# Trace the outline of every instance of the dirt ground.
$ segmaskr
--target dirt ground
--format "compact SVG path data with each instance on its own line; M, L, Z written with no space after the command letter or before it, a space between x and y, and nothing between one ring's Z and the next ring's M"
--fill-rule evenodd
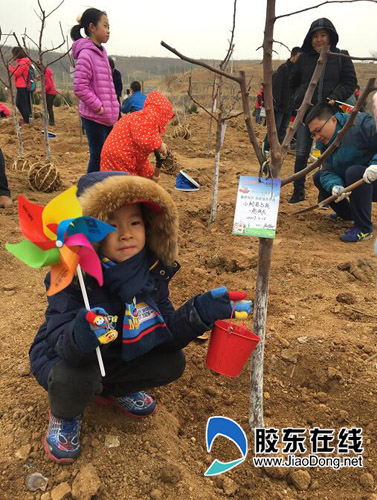
M4 250L4 242L15 242L21 240L16 206L0 211L1 243L0 247L1 263L0 285L1 309L7 324L1 338L0 461L0 498L7 500L55 499L70 498L71 487L77 492L82 486L86 494L74 493L78 499L90 498L90 491L98 476L101 483L95 499L194 499L215 500L229 498L267 500L375 500L373 476L376 469L377 359L368 360L377 350L376 274L377 266L372 240L356 244L343 244L338 237L347 225L327 220L328 211L316 210L302 216L291 216L296 208L286 204L292 189L289 185L282 190L277 234L274 244L265 350L265 426L280 428L286 427L319 428L362 427L365 448L363 469L308 468L310 483L307 489L300 490L293 471L254 469L249 424L249 371L247 366L236 380L214 375L205 365L207 342L193 343L186 349L187 368L181 379L170 386L151 391L158 401L158 411L152 418L136 423L122 416L113 409L92 404L85 412L82 435L82 454L74 465L63 467L53 463L45 455L42 444L48 417L48 400L45 392L37 383L29 370L28 349L44 316L46 296L43 284L44 270L31 270ZM256 175L259 170L240 117L234 126L228 126L222 155L218 215L214 224L208 226L214 156L205 157L209 118L202 112L187 119L192 133L190 140L172 138L172 125L167 129L166 140L179 162L202 186L198 192L187 193L174 190L175 176L161 174L161 183L175 199L180 213L180 262L183 268L171 283L172 300L177 307L193 295L225 284L231 289L244 289L253 298L258 254L258 239L230 235L239 175ZM54 160L61 173L64 188L69 188L85 171L88 157L86 141L80 146L77 113L60 107L56 112L56 139L50 142ZM215 458L225 461L240 457L237 448L223 437L217 438L211 454L206 452L205 433L207 419L215 415L227 416L238 422L249 436L249 454L241 465L217 478L206 478L203 474ZM27 173L11 170L17 149L12 122L0 120L1 146L6 157L8 177L13 199L22 193L31 200L44 204L55 195L33 192L28 185ZM33 126L21 128L26 152L33 160L44 153L40 119ZM25 478L35 471L48 478L47 490L32 493L25 487ZM309 178L306 205L316 203L316 190ZM283 177L292 172L294 156L289 155L283 169ZM259 140L263 138L265 128L258 126ZM119 446L107 447L111 439L119 442Z

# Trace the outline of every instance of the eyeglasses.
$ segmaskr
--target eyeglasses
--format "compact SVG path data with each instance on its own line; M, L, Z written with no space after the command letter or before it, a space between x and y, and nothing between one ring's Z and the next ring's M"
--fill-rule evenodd
M314 140L315 138L315 137L319 135L322 130L327 123L332 117L331 115L324 123L321 127L316 129L311 132L311 136Z

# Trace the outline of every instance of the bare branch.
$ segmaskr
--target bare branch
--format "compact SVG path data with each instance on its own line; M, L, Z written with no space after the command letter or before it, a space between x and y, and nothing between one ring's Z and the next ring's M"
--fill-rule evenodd
M239 112L239 113L227 116L224 119L223 117L223 121L229 120L234 118L238 118L237 117L242 115L243 114L243 110L242 112Z
M342 3L352 3L356 2L365 1L373 3L377 3L377 0L328 0L319 4L303 9L286 14L280 15L275 17L275 20L294 15L310 10L317 9L317 8L327 4Z
M14 36L19 47L24 49L28 50L25 44L25 39L27 39L35 45L38 50L39 48L36 42L25 33L27 32L25 32L22 37L23 37L23 45L21 45L15 33L13 33L13 37Z
M66 42L65 38L62 43L55 47L50 48L52 49L46 49L48 50L41 51L41 56L42 56L50 52L56 51L62 47Z
M288 126L288 130L283 142L282 147L282 157L285 158L290 143L299 125L302 121L305 114L310 104L315 90L324 65L327 59L329 48L324 46L321 50L316 66L309 84L306 91L303 101L298 111L295 119L292 125Z
M39 13L34 9L33 10L34 12L37 17L41 20L42 20L42 19Z
M371 61L377 61L377 58L375 57L358 57L349 55L342 53L335 53L330 51L328 55L331 56L337 57L354 60Z
M249 136L250 141L252 144L260 166L262 166L264 162L264 158L260 147L253 127L251 121L251 116L248 97L249 95L247 88L246 81L245 72L240 70L240 82L243 110L246 128Z
M281 42L276 40L273 40L273 43L277 43L284 47L289 51L287 52L291 52L291 51L288 46Z
M161 41L161 45L168 50L176 55L181 59L186 61L192 64L200 66L220 75L235 81L240 84L240 78L233 75L227 72L210 66L202 61L185 56L179 52L174 48L170 46L163 41Z
M281 180L281 187L300 178L304 176L308 173L317 168L327 159L340 144L342 139L346 134L353 124L356 117L360 109L365 101L367 97L371 92L375 91L375 84L376 78L373 78L368 81L367 85L357 101L351 113L349 118L343 128L339 131L337 136L334 142L325 151L313 164L309 165L304 169L286 178Z
M46 64L45 65L46 68L51 65L59 61L65 57L68 56L71 50L71 48L70 48L60 56L52 61Z
M64 2L64 0L62 0L56 7L45 16L47 18L55 12ZM38 0L38 4L39 2L39 0Z
M224 59L220 64L220 68L221 70L225 69L227 65L234 50L234 44L233 44L235 29L236 16L236 12L237 0L234 0L233 15L233 21L231 34L231 38L229 42L229 47L226 55Z
M188 94L192 101L204 111L211 117L216 121L218 121L216 117L210 112L200 103L196 100L194 98L192 95L191 90L191 75L189 78L189 87L187 91Z

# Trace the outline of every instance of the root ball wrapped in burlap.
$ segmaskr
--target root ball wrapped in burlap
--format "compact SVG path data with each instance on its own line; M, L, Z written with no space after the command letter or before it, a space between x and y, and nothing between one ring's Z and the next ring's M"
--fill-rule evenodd
M56 166L52 163L40 163L38 162L31 165L28 176L29 183L31 187L34 191L47 192L52 192L60 189L62 184L59 172Z
M14 161L12 168L16 171L25 171L29 170L30 166L30 163L28 159L23 156L18 156Z
M190 128L186 125L180 125L176 127L175 127L172 134L173 137L176 138L180 137L186 140L190 139L191 135L191 133Z
M176 173L180 168L176 157L173 152L169 151L169 153L166 158L162 161L161 167L161 171L167 174L172 175Z

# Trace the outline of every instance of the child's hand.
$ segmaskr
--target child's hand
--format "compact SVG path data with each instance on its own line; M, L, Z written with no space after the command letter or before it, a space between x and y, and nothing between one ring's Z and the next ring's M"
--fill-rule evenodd
M82 308L77 315L74 321L73 327L74 337L79 349L84 353L89 353L93 351L101 344L112 342L117 338L117 331L112 328L111 319L107 314L105 310L101 308L95 308L88 311L84 308Z
M98 115L102 115L104 113L104 109L102 105L99 110L97 112Z
M225 286L212 290L196 297L194 303L200 317L203 322L211 327L216 320L231 318L233 314L236 319L246 319L252 311L253 303L249 300L245 300L247 295L242 291L228 292Z
M163 141L162 144L160 146L157 150L162 156L166 157L167 155L167 147L165 143Z

